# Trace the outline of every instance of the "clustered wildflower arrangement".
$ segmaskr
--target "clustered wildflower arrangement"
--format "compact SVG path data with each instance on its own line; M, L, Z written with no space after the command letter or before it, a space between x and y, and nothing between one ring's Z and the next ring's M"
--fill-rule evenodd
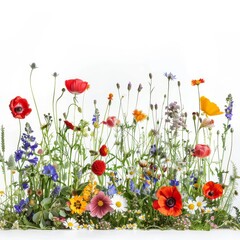
M5 156L5 128L1 127L1 147L0 162L2 170L1 174L5 188L0 189L0 229L152 229L205 230L227 228L240 229L240 210L232 204L237 192L237 169L231 161L231 154L233 131L231 125L233 102L231 94L227 96L224 112L206 97L200 95L200 87L205 81L201 79L189 81L197 91L199 101L193 104L192 114L185 113L181 98L180 83L172 73L165 73L164 77L167 83L166 93L160 103L152 103L153 77L149 74L149 85L150 101L146 109L138 109L138 100L143 87L141 83L136 90L136 101L132 107L128 96L133 89L131 82L123 89L118 82L116 86L117 98L111 93L106 96L107 106L104 114L100 113L97 101L93 101L92 109L93 118L83 118L83 107L79 105L81 98L91 90L88 82L78 79L66 80L60 96L56 98L55 87L53 93L52 113L40 115L32 86L32 75L37 66L33 62L30 74L30 87L33 103L19 96L12 99L9 105L13 117L19 120L20 126L24 124L24 130L20 129L20 136L16 150L7 160ZM31 125L24 119L35 110L40 125L41 139L36 139ZM65 113L58 114L59 103L63 100L65 94L72 94L73 99ZM220 130L214 130L214 124L220 114L225 114L225 122ZM170 99L170 90L172 86L179 90L179 103ZM118 101L118 108L111 109L113 101ZM122 90L127 90L127 99L122 97ZM58 75L53 73L55 86ZM127 107L123 104L126 99ZM88 109L92 108L88 102Z

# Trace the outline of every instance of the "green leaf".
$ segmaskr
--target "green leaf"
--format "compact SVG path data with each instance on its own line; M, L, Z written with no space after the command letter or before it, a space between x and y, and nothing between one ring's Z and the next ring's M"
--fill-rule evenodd
M35 222L36 224L40 224L39 223L42 217L42 212L40 211L34 214L32 219L34 223Z
M41 202L41 206L45 208L46 209L50 207L47 205L50 205L52 200L51 198L44 198Z
M59 214L61 215L59 216L66 217L67 216L65 212L66 211L60 210Z
M54 214L53 216L52 212L49 212L48 216L49 220L53 220Z

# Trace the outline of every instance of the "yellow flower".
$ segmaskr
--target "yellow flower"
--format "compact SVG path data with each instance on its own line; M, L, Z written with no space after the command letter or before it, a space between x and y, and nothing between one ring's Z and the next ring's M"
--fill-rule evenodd
M141 111L136 109L136 111L135 109L133 113L134 117L135 121L136 119L136 122L142 121L147 118L147 115L145 114Z
M219 108L216 104L212 102L207 98L204 96L203 95L200 99L201 110L208 116L213 116L222 114L224 112L221 112Z
M83 196L81 196L75 195L74 197L70 199L70 206L71 212L72 214L76 213L80 215L84 212L85 212L87 204L88 203L84 200Z
M4 191L0 190L0 197L4 195Z

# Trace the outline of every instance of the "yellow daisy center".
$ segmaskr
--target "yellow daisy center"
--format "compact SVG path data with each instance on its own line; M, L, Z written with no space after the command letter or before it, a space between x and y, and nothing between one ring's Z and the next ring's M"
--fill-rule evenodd
M197 202L197 206L200 207L202 207L202 202Z
M188 208L191 210L195 209L194 208L194 203L193 205L192 203L188 205Z
M119 209L122 205L123 204L119 201L118 200L115 204Z
M98 202L98 206L100 206L100 207L104 205L103 201L99 200Z
M73 227L73 223L72 222L68 222L68 227Z

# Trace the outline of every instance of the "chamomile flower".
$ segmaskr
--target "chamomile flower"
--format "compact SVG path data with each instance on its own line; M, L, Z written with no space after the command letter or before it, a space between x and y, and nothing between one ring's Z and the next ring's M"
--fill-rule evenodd
M143 221L145 221L145 219L146 219L144 214L143 214L138 217L138 218Z
M130 167L126 176L127 179L133 179L133 178L136 174L136 169L132 167Z
M68 218L67 220L63 222L63 225L67 228L75 230L77 230L79 225L76 221L76 220L72 218Z
M206 208L207 203L204 201L204 197L202 197L198 196L197 198L196 196L196 205L199 210L202 210L205 206Z
M195 212L197 208L196 202L190 199L189 198L187 205L186 203L185 209L191 214L195 214Z
M204 213L210 214L211 212L212 214L212 209L208 207L204 208Z
M127 211L127 200L122 196L118 194L115 194L112 198L111 200L112 202L111 208L112 207L115 211L119 212L123 212Z

